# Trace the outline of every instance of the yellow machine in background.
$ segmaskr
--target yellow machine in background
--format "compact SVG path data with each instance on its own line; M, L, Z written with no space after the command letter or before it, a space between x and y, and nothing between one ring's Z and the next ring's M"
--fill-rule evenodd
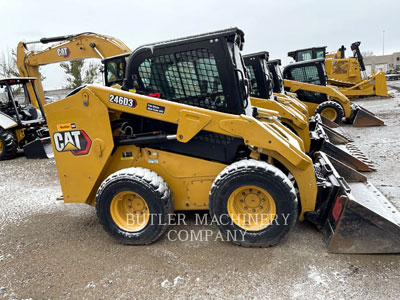
M47 38L43 38L38 41L26 42L19 42L17 49L17 64L20 76L27 77L33 77L37 78L35 83L38 96L43 105L45 104L45 98L42 84L40 80L40 76L39 67L49 64L70 61L75 59L94 58L105 59L103 58L130 52L132 51L121 41L113 37L94 33L87 32L79 34ZM41 43L41 44L56 43L42 50L28 50L27 45ZM34 95L32 84L27 85L29 94ZM38 108L38 104L34 105Z
M305 150L310 156L317 151L322 151L328 154L335 159L359 171L370 171L374 170L373 163L367 159L355 145L349 144L350 139L331 128L323 123L319 114L308 119L308 109L306 115L300 113L297 109L299 103L307 108L297 97L295 93L289 93L285 91L281 72L279 68L280 60L269 61L269 53L265 51L249 54L243 57L248 71L248 75L251 82L251 105L262 108L269 108L273 105L276 105L273 109L279 112L281 122L299 136L303 140ZM297 115L303 115L303 122L297 122ZM347 97L343 96L343 101L348 101ZM320 87L316 85L310 85L313 87Z
M295 92L300 100L308 106L310 115L318 113L327 119L333 122L339 123L343 120L348 123L358 127L371 126L383 126L384 122L378 118L371 112L361 106L350 102L349 98L344 94L342 89L327 84L327 77L324 65L324 59L311 59L290 64L284 67L283 72L285 90L286 89L291 92Z
M376 197L377 190L360 174L330 159L323 153L317 153L311 158L301 150L301 140L278 121L276 112L251 106L249 99L250 88L240 51L244 41L244 33L236 28L140 47L130 55L122 88L114 88L90 85L80 88L66 98L45 106L64 202L94 204L100 222L107 233L120 242L128 244L148 244L157 240L167 228L168 214L176 210L209 209L223 236L232 236L235 244L252 247L263 247L276 244L286 236L298 218L310 221L324 232L330 252L365 253L400 252L399 232L398 212L387 217L389 209L385 206L377 210L376 204L386 200L384 196ZM338 173L339 168L350 182L346 182ZM372 207L367 201L377 202Z
M373 96L392 97L388 93L385 73L381 71L375 71L369 77L366 73L366 70L362 55L359 47L362 42L355 42L350 46L354 56L346 58L345 53L346 48L343 46L335 53L326 53L326 47L315 47L288 52L288 56L292 57L297 62L305 61L312 59L325 58L325 66L328 79L328 84L338 87L339 91L349 98L354 98L362 96Z

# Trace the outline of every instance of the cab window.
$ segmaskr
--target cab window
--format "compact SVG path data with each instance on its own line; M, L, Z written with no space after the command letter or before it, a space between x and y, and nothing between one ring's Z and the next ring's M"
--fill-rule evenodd
M311 60L312 58L312 50L306 50L302 51L299 51L297 56L297 61L302 61Z

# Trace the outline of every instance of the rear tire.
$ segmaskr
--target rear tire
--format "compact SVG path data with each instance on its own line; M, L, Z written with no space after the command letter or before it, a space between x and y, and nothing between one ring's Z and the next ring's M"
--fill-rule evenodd
M220 232L233 243L249 247L266 247L274 245L282 240L294 225L298 215L298 205L295 190L291 182L284 173L275 167L265 162L250 159L236 162L225 168L217 177L212 186L209 199L209 206L211 217L216 219Z
M157 240L166 230L168 221L168 214L173 212L173 202L169 188L165 181L153 171L143 168L126 168L111 174L101 185L98 190L96 197L96 209L98 218L104 230L112 237L120 243L136 245L150 244Z
M316 114L317 113L333 122L340 124L342 120L344 117L344 111L342 106L338 103L334 101L325 101L317 106L316 110Z
M17 153L17 146L18 148L16 136L11 132L7 130L0 128L0 160L5 160L10 159L15 157Z

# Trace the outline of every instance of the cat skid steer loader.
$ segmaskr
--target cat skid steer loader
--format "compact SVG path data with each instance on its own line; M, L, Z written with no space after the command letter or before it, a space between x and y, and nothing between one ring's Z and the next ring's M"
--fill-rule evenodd
M326 53L326 47L317 47L298 50L289 52L288 56L293 58L297 62L304 61L312 59L325 58L325 66L327 75L328 84L338 87L339 91L349 98L354 98L366 96L372 96L393 97L388 93L385 73L381 71L375 71L369 77L366 73L366 70L362 54L359 47L361 43L359 41L351 44L351 49L353 53L353 57L345 58L345 52L346 48L342 45L336 53Z
M273 62L268 64L269 53L265 51L244 56L244 61L246 65L251 83L251 105L266 109L268 107L279 112L281 122L302 138L305 146L306 152L312 154L317 151L322 151L326 153L345 164L359 171L370 171L374 170L374 166L372 162L353 144L349 144L350 141L344 136L329 127L324 125L318 115L314 116L309 119L303 118L302 123L296 122L302 114L296 111L296 107L291 104L301 102L293 95L287 95L283 90L283 81L279 79L280 74L276 70L277 63Z
M297 218L313 222L325 233L329 251L341 253L400 253L400 216L398 211L359 173L329 158L322 152L315 153L312 159L301 150L301 140L278 121L276 112L251 106L249 98L249 85L240 51L244 41L244 33L236 28L144 46L135 50L129 57L124 82L121 88L89 85L76 89L66 98L45 106L64 202L73 203L86 203L96 207L98 217L105 231L118 241L128 244L148 244L157 240L167 228L168 215L175 210L209 210L223 235L241 234L233 242L244 246L261 247L277 244L290 231Z
M327 84L327 77L324 65L324 59L316 59L293 63L286 66L283 71L284 83L285 88L291 92L295 92L300 100L304 102L309 108L310 115L318 113L332 122L340 123L344 118L347 123L357 127L380 126L384 126L384 122L378 118L371 112L362 107L351 102L338 88Z

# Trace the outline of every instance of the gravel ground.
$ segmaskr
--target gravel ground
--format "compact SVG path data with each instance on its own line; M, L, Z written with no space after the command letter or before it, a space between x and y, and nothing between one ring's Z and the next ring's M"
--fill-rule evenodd
M265 249L248 249L215 239L217 232L216 226L197 226L193 215L188 214L188 225L173 226L173 230L191 230L208 229L212 235L208 240L186 241L170 241L166 234L155 244L147 246L123 246L113 241L102 229L97 220L94 208L81 204L66 204L55 200L61 193L54 160L27 160L23 157L0 163L0 299L232 299L334 299L398 299L400 292L400 255L336 255L327 253L322 234L309 224L299 222L283 242L274 247ZM375 113L386 121L387 127L354 128L346 126L345 130L353 137L358 147L378 165L378 171L366 175L400 210L400 178L396 167L400 166L400 142L398 137L400 130L400 93L393 99L365 99L357 102ZM400 88L400 82L389 83Z

